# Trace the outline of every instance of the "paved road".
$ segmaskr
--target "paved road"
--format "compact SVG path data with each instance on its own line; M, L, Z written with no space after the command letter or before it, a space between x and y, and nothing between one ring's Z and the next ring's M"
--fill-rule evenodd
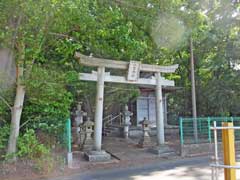
M161 180L201 180L211 180L211 171L208 165L208 157L202 157L200 158L192 158L174 161L170 161L166 162L143 165L139 167L135 167L115 169L111 169L96 171L89 173L81 174L68 177L64 177L53 179L48 180Z

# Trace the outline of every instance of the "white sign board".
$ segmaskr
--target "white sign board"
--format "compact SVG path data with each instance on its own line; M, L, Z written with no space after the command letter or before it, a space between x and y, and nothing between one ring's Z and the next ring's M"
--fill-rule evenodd
M130 61L129 65L128 72L127 80L130 81L137 81L139 77L141 62L137 61Z
M140 122L144 119L145 116L148 120L149 113L148 115L148 100L147 102L146 98L144 98L138 97L137 100L136 104L137 106L137 126L141 126Z
M140 126L139 122L141 122L144 118L145 116L151 123L151 127L156 127L156 102L155 97L143 97L141 96L137 98L137 125Z

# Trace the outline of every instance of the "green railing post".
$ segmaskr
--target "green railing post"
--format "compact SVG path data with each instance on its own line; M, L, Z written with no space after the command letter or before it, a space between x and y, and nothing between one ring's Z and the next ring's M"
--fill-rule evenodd
M208 126L208 140L210 144L211 142L211 119L209 116L207 120Z
M179 119L180 133L180 142L182 146L184 143L183 129L183 118L181 118Z
M202 131L202 119L199 118L198 120L199 122L199 130L201 134Z
M229 118L231 118L231 122L234 123L234 120L232 116Z
M66 135L67 147L68 151L67 156L67 163L69 168L72 168L73 157L72 153L71 138L72 140L71 135L72 137L71 132L71 120L69 117L66 122Z
M67 140L68 152L71 152L72 151L71 144L71 122L70 118L68 119L67 120L66 126L67 132Z

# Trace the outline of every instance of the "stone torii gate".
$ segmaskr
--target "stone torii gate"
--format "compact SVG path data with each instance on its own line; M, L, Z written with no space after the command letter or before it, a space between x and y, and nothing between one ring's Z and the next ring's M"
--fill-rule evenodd
M98 152L103 152L101 148L102 142L102 131L103 111L104 89L104 82L123 83L138 85L142 85L155 86L156 92L156 111L157 141L157 145L160 146L165 144L164 127L163 107L162 100L162 86L174 86L174 81L168 80L161 76L161 73L174 73L178 66L179 65L165 66L143 64L139 61L129 61L131 62L120 61L98 58L86 56L76 52L75 56L79 61L80 64L87 66L94 67L98 68L97 72L93 71L92 73L80 73L80 80L89 81L97 81L97 88L96 105L95 116L94 139L94 145L95 151L94 155L102 153L95 153ZM127 76L120 76L110 75L110 72L105 72L105 68L110 68L123 70L127 70ZM140 78L140 72L146 72L153 73L156 75L149 78Z

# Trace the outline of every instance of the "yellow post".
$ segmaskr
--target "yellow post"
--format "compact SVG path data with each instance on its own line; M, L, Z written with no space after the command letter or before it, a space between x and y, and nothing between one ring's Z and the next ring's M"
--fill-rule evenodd
M223 151L224 159L224 165L234 166L236 165L235 156L235 143L234 130L232 129L223 129L222 132ZM226 169L228 168L224 169L224 174L225 180L236 180L236 170L234 169ZM224 127L233 127L233 123L223 122L222 125Z

